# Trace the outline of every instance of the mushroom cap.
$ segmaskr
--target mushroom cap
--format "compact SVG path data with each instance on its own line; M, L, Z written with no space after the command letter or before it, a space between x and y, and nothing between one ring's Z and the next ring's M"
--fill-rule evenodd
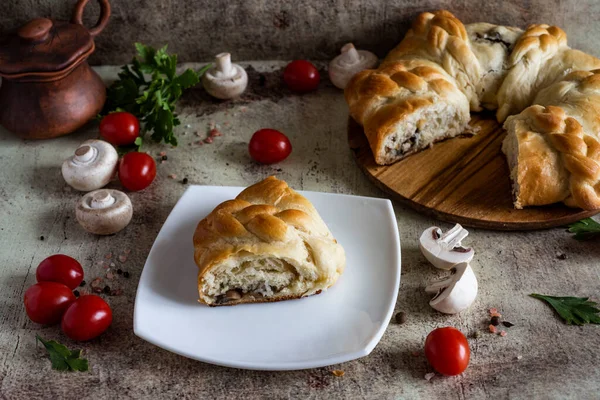
M441 281L432 284L425 288L425 292L436 293L430 302L430 306L440 312L447 314L455 314L463 311L469 307L475 300L478 292L478 283L475 275L472 269L468 263L462 263L455 266L456 272L451 276Z
M76 207L76 217L81 226L87 231L99 235L110 235L122 230L128 225L132 218L133 210L132 204L128 196L124 193L120 191L112 189L101 189L86 194L81 198ZM110 201L111 197L115 201Z
M442 244L442 240L441 229L435 226L427 229L423 232L419 240L419 246L426 259L437 268L441 269L450 270L456 265L463 262L469 262L473 259L474 251L472 248L467 249L460 247L453 249ZM452 230L463 228L458 224ZM440 236L436 239L436 233ZM456 243L460 246L460 240ZM465 236L469 233L465 231Z
M342 53L333 59L329 65L328 71L330 79L335 86L341 89L345 89L345 88L352 77L358 72L375 67L378 61L377 56L371 52L364 50L355 50L351 44L347 44L342 49Z
M248 81L248 77L244 68L239 65L230 62L230 55L227 53L222 53L217 56L217 66L206 71L202 76L202 82L205 89L211 96L220 99L229 99L240 96L246 89ZM219 61L226 58L224 63Z
M100 140L89 140L82 143L71 157L63 162L62 167L62 175L66 182L75 189L81 191L89 191L98 189L108 184L114 174L118 161L118 154L115 148L107 142Z

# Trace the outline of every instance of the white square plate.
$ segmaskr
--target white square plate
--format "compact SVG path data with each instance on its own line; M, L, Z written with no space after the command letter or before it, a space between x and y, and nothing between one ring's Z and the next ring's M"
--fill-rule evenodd
M221 202L235 197L243 188L235 187L191 186L176 204L157 237L148 257L138 286L134 314L134 331L137 336L169 351L208 363L231 367L264 370L291 370L321 367L351 360L368 355L381 339L394 310L400 283L400 246L398 230L391 202L383 199L301 191L314 205L334 235L346 251L347 265L344 273L333 287L318 295L291 301L210 308L197 302L197 267L194 263L192 237L197 223Z

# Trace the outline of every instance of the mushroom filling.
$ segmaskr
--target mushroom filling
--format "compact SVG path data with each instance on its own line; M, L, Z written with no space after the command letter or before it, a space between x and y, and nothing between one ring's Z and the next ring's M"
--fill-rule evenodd
M306 288L309 281L299 274L295 267L283 259L265 258L246 260L229 269L227 265L205 276L205 283L201 289L202 294L211 298L213 304L224 304L250 298L254 299L285 296L292 287Z
M492 30L483 34L481 33L476 33L476 40L483 41L485 41L489 43L499 43L506 47L509 51L513 45L514 44L506 41L505 41L501 34L496 31Z

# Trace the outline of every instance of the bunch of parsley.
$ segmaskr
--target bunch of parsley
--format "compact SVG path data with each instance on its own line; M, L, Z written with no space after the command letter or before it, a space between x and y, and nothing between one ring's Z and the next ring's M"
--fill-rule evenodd
M107 89L107 100L101 115L116 111L127 111L138 117L143 128L142 137L145 132L151 132L151 138L157 142L163 141L168 144L177 145L177 140L172 129L181 123L175 112L175 104L185 90L197 84L201 75L211 66L208 65L197 72L191 69L187 69L181 74L176 74L177 55L168 55L166 45L158 50L140 43L134 43L138 54L133 59L130 65L123 66L119 75L119 79ZM136 145L141 146L141 138L137 138Z

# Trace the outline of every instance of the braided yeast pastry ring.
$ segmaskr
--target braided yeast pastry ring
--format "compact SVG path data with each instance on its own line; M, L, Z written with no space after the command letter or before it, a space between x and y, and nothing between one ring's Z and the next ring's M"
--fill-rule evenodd
M244 190L234 199L223 202L198 224L194 235L195 261L199 268L198 283L199 301L211 306L278 301L318 294L334 284L345 268L345 256L343 248L334 238L310 202L287 186L285 182L270 177Z

